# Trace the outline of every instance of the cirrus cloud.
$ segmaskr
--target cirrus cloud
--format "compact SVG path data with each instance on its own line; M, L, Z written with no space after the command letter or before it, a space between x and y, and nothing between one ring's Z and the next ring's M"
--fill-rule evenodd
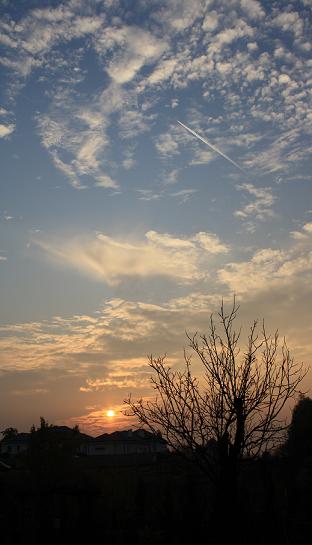
M66 266L70 266L92 277L103 281L112 286L117 285L124 279L128 277L138 277L145 278L159 276L163 276L176 279L184 284L204 279L208 276L207 268L212 256L227 253L230 249L215 234L200 232L190 237L175 237L166 233L162 234L155 231L147 231L143 241L126 241L103 234L99 234L92 239L72 239L65 242L39 240L35 241L37 245L56 261Z

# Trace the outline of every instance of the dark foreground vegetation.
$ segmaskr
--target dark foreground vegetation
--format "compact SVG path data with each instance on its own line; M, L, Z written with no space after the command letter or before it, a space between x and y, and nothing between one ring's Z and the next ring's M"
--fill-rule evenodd
M92 543L116 545L129 544L148 545L203 543L211 544L232 543L261 545L280 544L300 545L310 543L312 522L312 400L302 397L294 411L286 442L275 455L265 455L257 460L245 459L241 465L236 506L231 505L228 497L222 498L223 508L216 514L215 501L218 492L209 480L195 464L173 453L154 456L76 456L67 443L63 449L59 444L40 440L40 429L33 431L35 440L29 452L12 457L1 457L10 470L3 464L0 474L1 499L0 520L2 545L26 545ZM231 517L231 510L236 512L236 523Z
M93 539L102 544L181 544L193 542L198 543L201 535L205 535L205 543L217 544L222 542L225 527L216 527L213 509L213 493L207 481L193 467L184 464L173 455L159 460L155 463L144 463L91 467L90 460L77 460L65 471L52 466L44 472L19 468L1 473L1 508L0 519L2 544L59 544L90 543ZM241 544L288 544L298 545L309 543L312 530L312 457L300 461L289 459L267 458L254 463L246 461L241 476L239 502L240 518L237 522ZM228 525L226 499L224 498L225 507L223 525Z

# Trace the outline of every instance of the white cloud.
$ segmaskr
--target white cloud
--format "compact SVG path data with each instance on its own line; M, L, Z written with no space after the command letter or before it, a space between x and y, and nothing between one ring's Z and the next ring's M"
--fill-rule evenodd
M205 17L202 24L202 27L204 31L214 31L218 27L219 17L218 19L218 14L215 10L211 10L213 11L208 12Z
M93 131L88 134L88 137L86 141L81 143L76 153L76 156L74 164L77 166L77 169L80 174L91 174L95 172L99 167L98 157L101 152L107 143L106 135L99 131L99 134Z
M300 143L300 130L297 128L292 128L283 132L282 136L270 142L270 141L265 142L265 147L263 151L258 149L257 153L248 154L248 155L244 162L246 166L260 169L265 172L288 171L291 165L307 155L308 151L304 142ZM259 113L257 116L261 119L265 118L265 114ZM255 115L256 111L251 114ZM267 117L271 117L269 113ZM282 116L284 119L284 112Z
M302 245L302 238L295 236L296 243L287 250L278 250L270 248L257 250L250 260L246 261L228 263L224 268L219 270L218 276L220 281L228 286L231 292L253 296L259 292L266 291L277 288L284 288L291 283L295 287L296 283L301 286L301 283L310 282L312 267L312 260L311 239L309 239L309 244Z
M165 185L169 185L176 184L178 180L178 175L179 177L180 170L176 168L168 172L165 177Z
M176 155L180 153L178 143L170 133L164 133L159 136L155 144L156 148L161 156L166 157Z
M194 155L190 163L192 165L196 165L207 164L215 160L216 156L213 152L197 147L194 152Z
M241 209L235 211L234 215L244 220L246 219L255 218L260 220L264 220L274 215L272 208L275 201L275 198L272 193L272 189L267 187L257 187L252 184L247 183L235 186L237 190L246 192L253 197L254 197L254 201L247 204Z
M150 124L147 122L153 120L151 116L149 117L137 109L128 109L121 112L119 122L120 132L120 136L125 139L133 139L140 134L150 130Z
M278 79L280 84L289 84L291 81L290 77L286 74L280 74Z
M243 37L252 37L254 34L254 29L247 24L243 21L237 20L236 25L230 28L226 28L218 33L214 38L211 49L217 51L221 50L222 48L231 44L236 40Z
M107 68L107 72L116 83L123 84L132 80L138 72L144 65L156 61L165 50L167 46L166 42L156 38L150 33L138 27L129 27L125 26L115 30L113 38L119 47L116 53L114 53L113 58Z
M57 152L53 150L51 153L55 166L69 179L71 186L77 189L82 189L86 187L81 184L74 167L70 163L66 163L60 159Z
M304 224L302 228L302 231L293 231L289 234L296 240L301 241L305 241L310 238L310 237L312 234L312 222L310 222L305 224Z
M242 0L240 1L241 7L247 14L251 19L260 19L264 17L265 13L261 6L261 3L256 0Z
M145 241L128 242L102 234L97 235L95 239L60 241L56 242L37 240L36 244L40 247L52 258L66 266L70 266L110 285L117 285L124 279L131 277L140 277L145 278L158 276L171 277L183 283L190 283L207 277L207 269L211 256L228 253L229 248L214 234L201 232L192 237L179 238L149 230L145 235Z
M310 234L312 234L312 222L308 222L310 223L306 223L303 227L304 231L305 231Z
M106 175L101 175L97 177L97 180L95 185L99 187L109 188L113 188L115 189L119 188L119 185L117 181L113 180L110 176Z
M214 254L221 254L229 252L229 248L226 244L221 243L219 238L217 235L204 232L198 232L192 240L199 243L202 248L209 253Z
M148 78L148 83L153 85L155 84L159 84L165 81L171 77L175 70L178 64L177 59L173 58L162 60L158 64L155 69Z
M78 188L85 185L80 181L81 176L89 176L95 180L97 186L109 188L116 188L120 185L107 174L107 165L104 166L106 150L110 147L110 141L108 135L108 129L111 122L111 114L121 111L124 106L128 107L127 96L119 86L110 85L102 92L94 97L92 105L86 104L76 105L72 96L65 93L64 96L54 97L54 104L49 115L37 115L37 123L43 145L50 153L56 167L62 171L69 180L72 186ZM132 115L129 111L124 116L123 121L124 131L135 133L144 130L142 118L136 114Z
M179 198L177 199L182 203L184 203L188 201L192 195L198 191L197 189L183 189L181 190L170 194L171 197Z
M0 138L4 138L8 136L13 133L15 129L15 125L13 124L3 125L5 124L0 124Z
M274 18L273 24L281 28L284 32L289 31L293 32L296 37L298 38L302 37L304 24L299 14L295 11L287 11L281 13Z
M211 0L205 0L204 4L201 0L192 0L192 3L187 0L165 0L164 4L159 11L154 14L154 18L161 22L164 25L168 25L173 31L180 32L188 29L194 23L197 18L202 16L204 10L211 4Z
M139 194L139 200L146 201L151 201L160 199L162 195L161 193L158 193L148 189L137 189L137 191Z
M129 170L133 168L135 166L136 162L134 158L132 157L126 157L122 162L123 167L125 170Z

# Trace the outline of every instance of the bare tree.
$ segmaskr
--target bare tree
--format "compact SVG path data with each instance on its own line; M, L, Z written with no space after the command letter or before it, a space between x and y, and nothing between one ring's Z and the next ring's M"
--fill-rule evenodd
M240 345L241 330L237 331L233 327L239 307L234 300L230 313L226 313L223 303L218 314L219 324L211 314L208 335L187 335L192 353L198 356L203 366L203 376L201 380L194 376L191 364L191 356L184 352L184 369L176 372L166 365L165 356L155 358L150 355L149 364L154 373L151 378L151 383L156 392L156 399L148 401L141 399L135 402L130 395L125 402L127 406L125 414L137 417L141 425L155 433L161 431L171 448L177 451L192 454L192 459L207 473L212 477L221 471L229 482L237 473L239 462L244 455L254 457L276 445L287 423L282 419L283 410L288 401L295 396L299 385L306 373L301 364L296 363L291 356L284 339L279 347L278 331L272 336L267 334L264 324L259 328L256 321L251 325L245 350L241 352Z

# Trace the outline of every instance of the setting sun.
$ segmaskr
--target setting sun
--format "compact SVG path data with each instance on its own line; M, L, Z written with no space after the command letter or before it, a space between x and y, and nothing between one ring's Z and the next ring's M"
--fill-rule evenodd
M107 410L106 413L107 416L110 417L114 417L115 415L115 411L113 410Z

